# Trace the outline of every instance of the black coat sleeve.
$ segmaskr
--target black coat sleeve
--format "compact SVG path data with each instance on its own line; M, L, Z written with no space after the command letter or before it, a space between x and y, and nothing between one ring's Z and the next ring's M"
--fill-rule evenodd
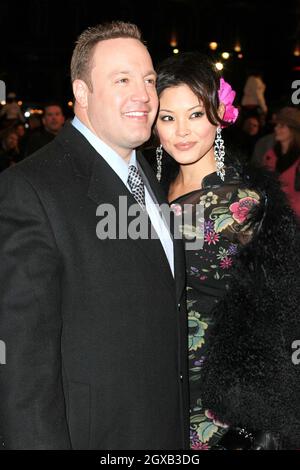
M60 308L60 281L62 269L58 251L48 218L36 191L22 174L18 167L2 172L0 180L0 340L5 343L6 351L5 364L0 364L0 433L5 449L67 449L71 447L67 423L62 381L61 339L62 323Z

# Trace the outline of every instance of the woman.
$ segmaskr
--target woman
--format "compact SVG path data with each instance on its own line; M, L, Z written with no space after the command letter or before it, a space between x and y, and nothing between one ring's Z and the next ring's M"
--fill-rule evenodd
M195 236L203 241L202 249L186 249L187 279L187 299L189 334L190 405L190 439L192 449L289 448L300 445L299 369L292 361L292 341L300 339L299 314L299 252L296 241L298 226L277 183L268 171L262 173L241 166L226 154L220 129L237 118L237 111L232 104L235 94L224 80L220 79L214 67L206 57L196 53L186 53L165 61L159 66L157 84L160 106L156 124L156 133L160 141L157 151L158 180L166 178L163 155L171 156L178 165L169 182L167 180L169 202L177 216L188 216L191 209L193 224L178 223L186 242Z
M298 180L300 179L300 110L292 107L285 107L280 110L276 116L276 125L274 131L275 141L275 145L267 152L263 158L263 164L271 170L275 170L280 174L279 179L282 185L282 189L286 192L291 206L298 217L300 217L300 189Z
M246 81L243 91L243 96L241 101L242 111L246 117L250 111L251 114L254 111L258 112L258 114L266 115L268 110L265 99L265 95L266 86L263 80L262 74L258 71L253 71L253 73L249 74Z

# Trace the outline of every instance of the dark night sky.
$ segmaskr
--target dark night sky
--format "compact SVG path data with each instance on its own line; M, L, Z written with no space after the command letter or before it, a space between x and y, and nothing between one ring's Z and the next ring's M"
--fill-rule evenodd
M42 103L50 99L58 99L66 103L72 96L69 81L69 66L71 54L76 38L85 27L107 20L118 19L132 21L138 24L142 30L155 63L172 53L169 42L172 31L177 32L179 50L189 50L196 49L208 52L208 41L215 40L222 44L222 50L232 51L236 38L240 40L245 58L241 60L234 56L227 61L223 74L236 88L239 96L249 67L257 65L262 68L267 86L266 96L269 100L278 100L283 96L291 96L291 81L300 77L300 72L292 71L293 66L300 65L300 59L296 59L292 54L296 40L300 38L300 13L299 0L279 2L258 0L244 1L225 0L221 1L205 0L151 0L145 1L115 0L110 2L83 0L66 1L58 0L28 0L22 3L2 0L0 11L0 78L6 82L8 91L15 90L23 101ZM111 3L110 7L104 4Z

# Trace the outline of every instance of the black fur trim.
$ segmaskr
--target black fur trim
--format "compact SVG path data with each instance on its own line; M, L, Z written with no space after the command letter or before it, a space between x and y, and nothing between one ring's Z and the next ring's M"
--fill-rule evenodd
M258 190L262 197L262 205L261 224L251 242L241 250L233 269L230 287L225 297L216 307L217 322L212 334L209 352L204 363L199 384L199 394L205 407L214 411L220 420L235 426L239 426L259 431L280 431L286 440L285 448L300 448L300 366L292 363L292 344L294 340L300 340L300 271L299 226L278 181L270 171L245 167L239 171L248 188Z

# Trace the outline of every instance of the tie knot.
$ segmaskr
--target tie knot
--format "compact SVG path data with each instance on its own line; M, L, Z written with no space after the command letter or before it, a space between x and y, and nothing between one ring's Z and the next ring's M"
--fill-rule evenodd
M130 165L129 168L128 180L129 184L138 184L142 183L143 185L143 181L139 172L136 166L134 165Z
M145 208L145 190L143 181L141 176L138 170L135 165L130 165L129 167L128 180L128 184L131 191L136 200L141 206L144 210Z

